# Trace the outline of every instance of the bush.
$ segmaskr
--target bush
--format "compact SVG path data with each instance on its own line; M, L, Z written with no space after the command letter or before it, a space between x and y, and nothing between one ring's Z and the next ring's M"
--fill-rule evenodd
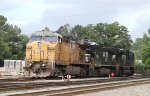
M135 62L135 69L138 71L145 71L150 70L150 65L144 63L138 64Z
M150 58L148 58L147 60L146 58L145 64L149 66L150 66Z

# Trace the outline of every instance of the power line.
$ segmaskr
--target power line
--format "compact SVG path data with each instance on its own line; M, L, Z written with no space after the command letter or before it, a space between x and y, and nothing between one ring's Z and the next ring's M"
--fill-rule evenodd
M49 17L45 17L39 18L41 17L29 18L24 18L18 19L20 18L16 19L9 19L12 20L34 20L47 19L51 19L64 18L78 17L85 16L94 15L103 14L101 15L107 14L116 13L112 11L110 12L106 11L108 12L104 12L92 13L92 12L81 14L70 15L58 16ZM150 9L150 7L147 7L143 8L136 9L132 9L128 10L130 9L123 10L119 10L117 11L116 9L116 12L126 12L133 11L137 11L146 9ZM124 14L125 13L123 13L123 14Z

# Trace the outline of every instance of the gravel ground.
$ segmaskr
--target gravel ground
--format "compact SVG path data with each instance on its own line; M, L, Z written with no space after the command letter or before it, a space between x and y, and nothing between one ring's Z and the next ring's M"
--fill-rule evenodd
M142 84L144 85L134 86L128 87L115 89L111 90L104 91L91 93L79 95L76 96L150 96L150 84Z

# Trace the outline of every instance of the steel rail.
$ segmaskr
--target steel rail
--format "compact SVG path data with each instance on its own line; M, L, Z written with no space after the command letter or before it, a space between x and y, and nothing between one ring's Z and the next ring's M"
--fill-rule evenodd
M88 93L105 90L109 90L111 89L124 87L137 85L138 83L138 85L141 84L145 84L150 83L150 78L146 78L148 79L140 79L134 80L122 81L116 82L116 81L104 83L95 84L93 85L89 85L89 84L85 86L77 86L60 89L51 90L38 92L28 93L18 94L14 94L12 95L19 96L43 96L41 95L48 96L70 96L80 94Z

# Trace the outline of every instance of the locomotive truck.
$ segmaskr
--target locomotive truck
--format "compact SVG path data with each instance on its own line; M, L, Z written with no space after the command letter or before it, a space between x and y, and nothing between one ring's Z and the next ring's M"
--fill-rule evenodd
M31 35L30 40L27 44L26 47L26 64L24 68L24 72L26 76L35 77L46 77L48 76L53 77L69 75L85 77L90 76L97 76L108 75L113 73L116 76L120 76L125 75L129 76L134 74L134 53L129 50L125 49L114 48L101 46L95 43L87 41L74 41L69 38L65 36L63 36L55 32L47 32L39 31L41 32L36 32Z

